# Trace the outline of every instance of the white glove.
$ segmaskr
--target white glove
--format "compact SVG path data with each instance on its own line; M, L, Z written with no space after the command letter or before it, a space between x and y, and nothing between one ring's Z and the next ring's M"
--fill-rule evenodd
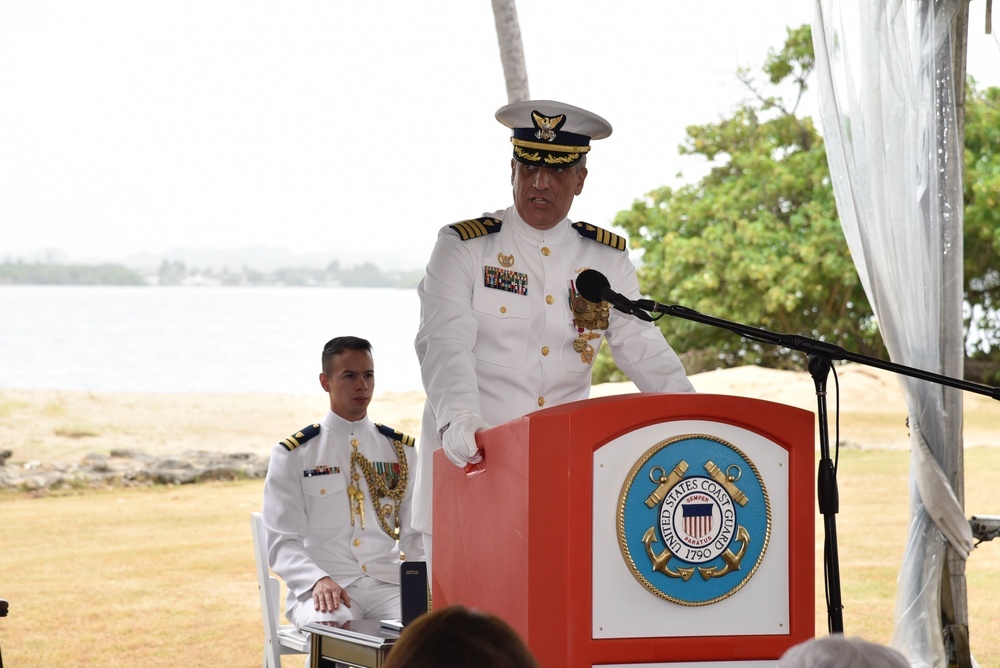
M476 432L489 427L481 417L470 412L463 412L445 429L442 435L442 445L448 459L458 467L464 467L468 464L479 463L482 459L475 437Z

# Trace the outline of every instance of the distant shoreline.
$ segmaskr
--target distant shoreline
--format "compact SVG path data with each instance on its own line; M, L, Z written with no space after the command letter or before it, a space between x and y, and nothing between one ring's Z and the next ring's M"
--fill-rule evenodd
M267 455L276 442L323 417L329 408L325 394L233 393L130 393L0 389L0 448L13 451L9 462L77 462L90 453L106 455L113 449L133 450L157 456L194 451ZM899 384L891 373L847 364L839 370L841 391L840 424L842 447L908 449L907 411ZM748 367L698 374L690 377L700 393L756 397L815 411L812 381L807 373ZM371 418L419 438L424 396L422 391L378 393L368 410ZM997 418L995 403L984 397L965 398L965 426L964 439L966 447L994 446ZM592 397L636 391L630 382L593 386Z
M322 287L415 288L423 274L423 270L384 270L369 262L358 266L342 267L334 260L323 268L299 266L281 267L268 271L253 269L244 264L235 269L188 268L184 262L164 260L156 269L130 267L120 263L84 264L5 262L0 263L0 285L111 286L161 286L214 287L264 286L287 287Z

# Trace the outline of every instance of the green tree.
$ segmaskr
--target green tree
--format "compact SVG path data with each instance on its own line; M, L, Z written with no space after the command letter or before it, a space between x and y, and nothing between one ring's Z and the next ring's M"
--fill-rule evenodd
M966 331L966 348L969 358L966 363L966 377L989 383L1000 381L1000 270L1000 88L977 90L976 82L970 78L966 89L964 179L964 283L967 308Z
M737 74L754 97L737 108L731 117L709 125L689 127L680 154L704 156L712 168L697 184L660 188L617 216L615 222L629 233L631 243L644 251L639 272L640 285L659 300L680 304L705 314L777 332L817 338L862 354L884 357L884 350L839 223L822 141L811 118L797 116L795 112L814 66L810 27L790 28L783 50L770 53L762 69L769 83L793 91L792 105L779 95L765 95L746 69ZM658 321L672 344L682 355L689 372L751 364L780 368L804 368L802 353L740 338L731 332L672 317Z

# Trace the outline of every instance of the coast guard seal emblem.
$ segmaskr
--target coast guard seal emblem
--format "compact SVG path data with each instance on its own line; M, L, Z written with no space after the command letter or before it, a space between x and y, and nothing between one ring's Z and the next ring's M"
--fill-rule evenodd
M717 437L701 434L689 434L668 439L652 446L633 466L622 487L617 510L617 534L621 551L633 576L650 592L668 601L687 606L710 605L733 595L753 577L765 554L771 533L771 510L766 488L756 467L737 447Z

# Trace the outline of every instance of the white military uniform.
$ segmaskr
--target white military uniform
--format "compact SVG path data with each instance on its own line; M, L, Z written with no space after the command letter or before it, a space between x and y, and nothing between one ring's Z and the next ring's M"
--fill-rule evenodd
M287 585L286 615L294 624L298 605L313 610L311 591L316 582L328 575L343 589L367 576L377 581L372 585L387 587L386 595L394 595L398 603L400 551L410 560L422 560L424 555L420 533L411 528L411 505L413 472L417 458L413 447L403 448L410 471L406 492L399 510L400 533L398 543L381 528L376 515L386 498L374 506L362 470L356 467L360 480L355 483L364 492L364 526L356 513L353 522L347 490L350 484L352 439L358 439L358 452L384 470L394 471L398 460L393 439L412 446L412 439L398 432L390 438L367 418L354 422L348 421L329 411L323 421L274 446L269 463L264 489L263 518L267 529L269 565ZM359 606L354 604L351 616L361 617ZM393 527L393 516L388 515L388 526Z
M414 527L428 535L432 532L433 451L441 447L440 431L465 410L481 417L493 426L540 409L589 397L592 363L573 347L581 332L574 321L570 298L576 276L586 268L604 273L612 289L634 300L640 297L636 273L621 237L583 223L579 232L567 218L549 230L538 230L522 220L514 206L479 219L442 228L418 291L421 302L421 323L415 342L427 398L423 417L419 460L414 493ZM680 360L655 325L611 309L607 330L595 330L589 343L596 352L605 334L619 368L644 392L693 392Z

